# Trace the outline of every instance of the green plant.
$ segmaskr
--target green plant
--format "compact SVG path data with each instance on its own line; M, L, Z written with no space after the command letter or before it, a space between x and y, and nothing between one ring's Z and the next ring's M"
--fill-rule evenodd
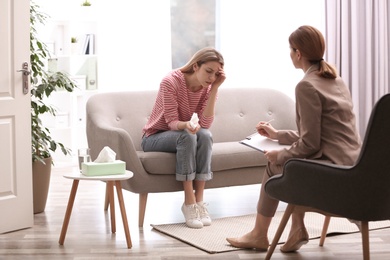
M82 6L91 6L91 3L87 0L85 0L82 4Z
M71 43L77 43L77 38L75 37L71 37Z
M31 88L30 92L31 96L31 120L32 142L32 161L40 161L44 163L43 159L51 156L50 151L55 152L59 147L65 156L66 155L70 154L71 150L63 145L63 144L52 139L51 134L49 129L43 125L40 116L46 113L56 116L56 109L52 106L45 103L45 98L47 98L55 91L63 90L71 92L78 86L70 79L69 75L63 72L48 72L45 65L50 57L50 53L46 44L38 39L36 27L40 24L44 25L48 16L39 10L39 6L32 1L30 1L30 48L31 78Z

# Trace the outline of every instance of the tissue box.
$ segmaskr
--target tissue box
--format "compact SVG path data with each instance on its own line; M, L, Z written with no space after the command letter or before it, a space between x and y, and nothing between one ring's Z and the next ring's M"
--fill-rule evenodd
M94 162L90 162L82 163L82 174L88 176L96 176L109 175L124 174L126 170L126 165L124 161L118 160L113 161L115 162L98 163Z

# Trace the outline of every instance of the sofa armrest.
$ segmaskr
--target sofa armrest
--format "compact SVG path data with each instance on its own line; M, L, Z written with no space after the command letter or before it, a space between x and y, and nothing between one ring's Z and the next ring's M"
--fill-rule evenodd
M126 164L126 169L133 172L134 176L131 180L132 184L136 184L143 181L148 178L148 174L145 170L138 156L131 137L127 131L121 128L112 126L97 116L88 114L87 119L87 129L86 129L89 148L91 149L91 156L92 160L96 159L101 150L106 146L110 147L116 154L116 159L124 161ZM123 188L127 188L125 183Z

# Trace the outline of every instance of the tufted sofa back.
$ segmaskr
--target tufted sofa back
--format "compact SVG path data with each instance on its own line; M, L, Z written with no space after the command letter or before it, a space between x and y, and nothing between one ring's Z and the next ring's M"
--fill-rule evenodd
M293 100L285 94L277 90L262 88L246 88L224 89L222 88L219 93L216 109L214 122L211 128L215 142L239 141L254 132L256 124L260 121L267 121L271 119L275 119L271 124L279 129L296 129L295 120L295 104Z
M212 131L214 142L218 142L239 141L254 132L255 125L261 120L275 119L272 123L276 128L295 129L295 109L294 101L285 94L277 90L262 88L221 88L219 92L214 122L210 130ZM88 120L87 124L103 125L123 129L129 133L136 150L142 150L140 145L142 136L142 128L147 122L157 95L157 91L127 91L125 92L118 92L100 93L93 96L88 100L87 108Z

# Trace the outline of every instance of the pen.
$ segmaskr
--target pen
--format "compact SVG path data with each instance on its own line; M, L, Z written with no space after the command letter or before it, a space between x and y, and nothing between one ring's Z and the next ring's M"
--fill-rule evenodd
M268 124L273 121L274 121L274 119L270 119L270 120L262 124ZM254 131L257 132L258 130L256 127ZM248 138L247 137L247 139L248 139ZM250 139L250 138L249 137L249 139Z
M268 124L273 121L274 121L274 119L270 119L270 120L264 123L261 124L265 125ZM254 130L257 131L257 129Z

